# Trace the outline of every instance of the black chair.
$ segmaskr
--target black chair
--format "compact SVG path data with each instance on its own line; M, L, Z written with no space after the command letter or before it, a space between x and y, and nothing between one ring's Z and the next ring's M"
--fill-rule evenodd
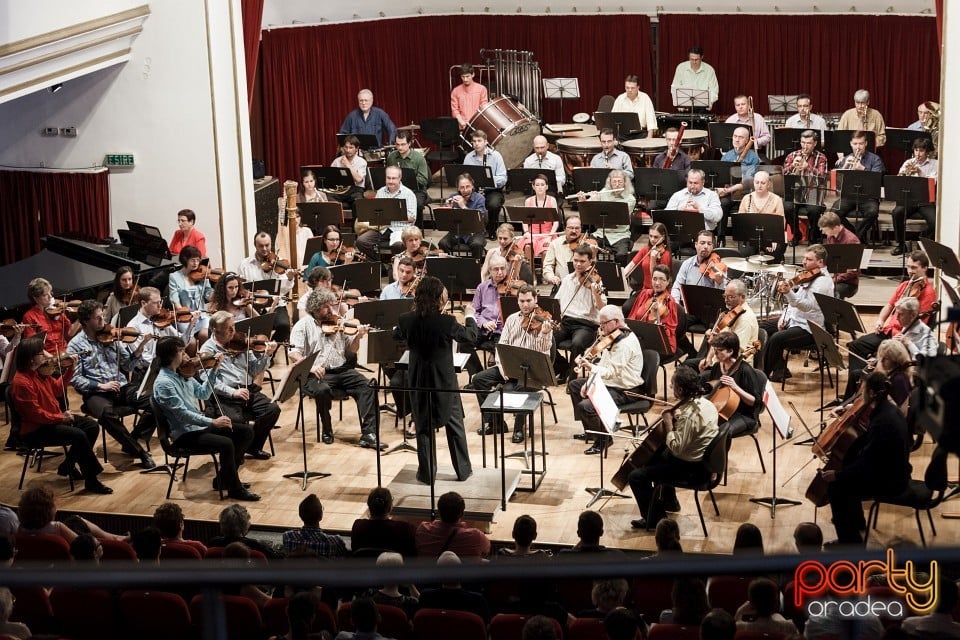
M649 349L643 349L643 365L642 376L644 381L642 394L655 398L657 391L657 370L660 365L660 358L657 351ZM627 415L629 424L635 438L638 431L638 422L634 421L634 416L639 416L643 420L645 427L650 428L645 414L654 406L650 400L637 399L632 402L620 406L619 411Z
M180 459L184 459L183 470L183 479L185 484L187 477L190 457L196 455L209 455L213 461L216 478L220 478L220 465L217 451L211 448L203 447L190 448L177 446L171 438L169 424L166 417L151 398L151 408L156 420L156 435L167 461L170 476L166 496L169 501ZM222 483L218 483L218 489L220 500L224 498ZM173 464L169 464L169 457L175 458Z
M51 455L45 452L46 446L56 446L52 445L39 444L34 446L24 445L21 451L24 456L24 461L18 486L18 490L22 490L26 472L28 466L36 465L37 473L41 472L41 468L44 457ZM4 396L6 404L9 410L9 421L11 426L11 430L19 433L22 425L22 419L13 402L12 397L12 386L7 386ZM68 478L71 492L74 490L74 480L69 473ZM68 452L68 446L62 445L64 457Z
M920 516L920 511L926 511L932 534L937 535L931 511L943 501L947 487L947 464L948 452L938 446L935 450L926 469L923 481L910 479L907 487L900 495L890 498L879 498L874 500L868 512L865 542L869 539L870 528L876 529L881 504L886 504L905 507L913 509L922 545L927 546Z
M761 417L765 407L762 398L762 390L765 388L767 381L766 375L758 368L753 368L752 371L755 378L754 383L755 388L761 389L761 396L756 398L753 408L753 418L755 423L753 428L731 436L728 442L728 451L734 439L747 436L753 439L761 466L762 473L766 473L765 464L761 449L757 435L761 427ZM726 487L727 481L727 470L725 464L723 483ZM762 334L761 343L765 342L766 332L761 328L760 333Z
M679 480L661 483L661 491L664 484L675 488L693 490L700 522L706 538L708 534L698 494L702 491L708 492L717 517L720 513L713 492L724 476L726 461L726 453L728 437L726 426L721 426L717 435L706 448L702 460L705 471L705 480L691 481Z

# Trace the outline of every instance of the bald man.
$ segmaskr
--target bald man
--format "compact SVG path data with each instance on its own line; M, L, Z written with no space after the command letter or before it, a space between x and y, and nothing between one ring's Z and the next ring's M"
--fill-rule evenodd
M556 178L557 188L560 193L562 193L566 177L564 165L562 160L558 155L553 153L548 150L548 142L545 136L539 135L533 139L533 153L524 159L523 168L528 169L542 169L544 173L553 172Z

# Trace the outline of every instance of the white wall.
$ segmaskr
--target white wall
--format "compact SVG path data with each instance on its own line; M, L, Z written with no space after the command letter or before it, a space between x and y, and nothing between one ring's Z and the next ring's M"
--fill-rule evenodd
M151 14L133 45L132 61L67 82L57 94L41 91L0 106L0 164L16 166L83 167L101 164L106 153L129 152L135 155L136 168L111 171L111 230L132 219L157 225L169 238L176 227L176 211L190 207L198 214L198 227L207 237L208 252L215 264L222 264L225 250L230 267L246 254L244 215L254 220L252 189L247 173L250 162L248 121L239 0L165 0L150 4ZM141 0L98 0L94 2L42 0L33 2L5 2L1 5L4 43L144 4ZM78 138L42 138L40 131L43 126L78 127ZM208 56L208 36L215 54Z

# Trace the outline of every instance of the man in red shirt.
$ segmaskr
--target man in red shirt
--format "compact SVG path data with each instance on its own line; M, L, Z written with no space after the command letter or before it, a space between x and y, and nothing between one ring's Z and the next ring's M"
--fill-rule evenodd
M461 559L478 561L490 554L490 541L482 531L466 524L462 519L465 509L465 502L457 492L447 492L440 497L437 503L440 520L420 524L415 535L418 556L436 557L445 551L452 551Z
M169 245L170 254L178 255L184 246L190 245L196 247L200 250L202 259L207 257L207 253L204 236L200 231L195 228L196 214L191 210L185 209L178 212L177 216L179 229L174 234Z
M457 119L461 130L465 129L467 125L477 112L488 103L488 91L483 85L474 82L474 67L470 64L463 64L460 68L461 85L455 86L451 93L451 112L453 117Z
M862 244L856 234L844 227L838 215L833 212L827 212L819 219L818 224L827 245L834 244ZM859 269L849 269L842 273L835 275L835 293L837 298L842 299L851 298L857 293L859 285Z

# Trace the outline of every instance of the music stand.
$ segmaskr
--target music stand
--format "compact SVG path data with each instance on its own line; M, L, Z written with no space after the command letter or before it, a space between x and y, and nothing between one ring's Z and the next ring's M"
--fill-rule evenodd
M786 154L800 149L800 138L804 130L788 127L777 127L772 130L772 139L774 148ZM817 131L817 136L819 140L819 131ZM823 143L818 142L818 147Z
M544 92L543 99L560 99L560 121L564 122L563 109L563 101L565 98L580 99L580 91L578 82L578 78L542 78Z
M907 220L910 208L935 201L935 190L931 194L932 179L916 176L895 176L889 175L883 177L884 192L885 198L893 200L904 209L902 232L900 237L905 241ZM902 275L906 274L905 262L907 253L905 250L902 254Z
M808 322L810 330L815 342L816 348L819 353L821 382L820 389L820 409L822 421L825 408L824 385L824 370L831 366L838 370L838 375L840 369L845 368L845 364L833 336L823 328L813 322ZM839 402L839 374L835 390L835 400Z
M486 165L447 164L442 167L447 183L447 185L456 189L458 185L458 180L459 176L465 173L471 175L474 181L474 186L475 190L489 189L494 189L495 185L491 167Z
M527 233L529 240L529 246L532 248L534 244L534 236L533 225L538 224L560 222L559 214L556 208L548 207L505 206L508 221L512 223L519 222L527 225Z
M302 472L295 472L283 475L284 478L299 478L301 482L301 489L305 492L309 478L318 477L322 478L330 476L330 473L310 471L308 468L306 438L305 432L304 389L310 372L318 354L314 352L292 366L282 377L278 388L272 400L279 404L292 397L295 392L299 392L298 410L295 422L295 428L299 427L301 433L302 455L303 468Z
M634 182L635 194L638 198L645 197L651 202L668 201L672 194L684 188L685 184L685 177L683 173L672 169L640 167L635 169L634 176Z
M408 214L404 200L395 198L360 198L354 202L354 216L356 222L367 222L372 227L386 227L395 222L408 222Z
M316 188L319 190L336 190L337 188L350 187L354 186L354 180L351 171L346 168L305 165L300 168L302 176L307 170L312 171L316 179Z
M393 366L402 356L406 349L405 343L395 339L392 330L380 330L368 332L367 353L367 364L377 364L380 373L384 373L384 365ZM387 455L399 451L407 451L416 452L418 448L408 443L406 430L407 422L407 417L404 413L403 420L403 441L387 451L382 455ZM382 388L386 397L389 383ZM396 391L408 397L409 391ZM409 406L409 400L406 404Z
M311 238L306 241L301 265L308 266L312 258L315 254L324 250L324 236L317 236ZM304 281L309 274L305 272L304 277Z
M300 224L309 228L316 233L331 225L339 227L344 222L343 205L339 202L333 201L331 202L305 202L297 203L297 207L300 217Z
M344 146L347 136L355 136L359 142L359 150L366 150L380 148L381 144L376 135L368 134L361 134L357 133L353 134L343 133L337 133L336 137L338 149Z
M368 165L368 177L374 190L378 190L385 186L385 175L386 167L376 167ZM415 169L406 167L401 167L402 176L401 177L401 183L412 191L416 191L420 190L417 181L417 174Z
M774 113L797 113L797 106L798 94L792 95L767 95L769 112Z
M447 207L436 207L433 212L437 231L452 232L459 243L460 239L468 236L485 232L485 227L482 217L482 213L478 210Z
M547 187L548 193L558 194L559 190L556 180L556 175L554 170L543 168L517 168L508 170L507 189L511 191L522 191L523 195L530 196L534 194L532 186L533 182L537 175L545 175L547 179Z
M360 262L329 267L332 276L331 282L346 289L357 289L363 294L379 291L381 286L380 273L380 263L368 262Z
M117 314L118 317L117 326L122 327L126 327L135 316L139 313L140 305L138 304L133 304L122 307Z
M923 249L929 258L932 267L941 269L943 274L955 279L960 279L960 260L958 260L957 254L949 247L928 238L921 238L920 243Z
M845 300L815 292L814 296L823 314L827 326L833 326L835 336L838 340L840 331L848 332L854 339L858 333L867 333L862 320L853 304Z
M707 324L717 317L720 312L727 310L723 297L723 289L696 285L681 284L681 293L685 310L701 322Z
M854 214L860 219L860 204L870 200L879 200L881 195L881 186L883 174L877 172L858 170L840 170L836 173L839 184L839 200L852 199L855 204Z
M698 160L691 163L691 169L701 169L705 174L704 179L705 187L713 190L734 183L731 173L731 169L735 168L740 169L742 164L729 161L716 161Z
M785 242L784 227L784 218L778 215L751 213L737 213L731 216L733 240L750 244L755 241L758 253L762 255L765 246L773 241L781 244Z
M413 300L409 299L398 299L396 300L378 300L361 303L354 306L354 318L357 322L384 330L392 331L398 323L400 315L411 311Z
M645 321L636 320L627 318L625 322L632 332L636 335L644 349L652 349L658 352L661 357L672 355L669 344L669 340L665 326ZM666 398L666 389L664 389L664 398Z
M672 87L672 102L675 107L684 108L688 109L692 112L694 108L710 109L709 90L681 87Z
M425 139L439 146L439 152L433 153L440 155L433 160L443 163L460 158L460 152L455 148L460 139L460 132L459 123L454 117L443 116L435 118L420 120L421 131ZM440 180L440 199L443 200L443 181ZM454 147L445 151L443 147Z
M620 265L614 261L604 261L594 260L594 269L600 276L605 289L608 291L620 291L623 284ZM572 261L567 263L568 272L572 273L574 269ZM610 282L616 282L618 288L614 289L606 284ZM555 315L554 318L559 320L559 315Z
M850 141L855 131L851 130L833 130L828 129L824 131L823 151L827 153L839 153L845 155L851 153ZM876 149L876 134L872 131L862 131L866 135L867 143L867 150L874 153Z
M472 258L460 258L451 257L443 258L428 259L428 266L427 270L430 275L439 279L443 282L450 295L456 294L461 295L469 289L476 287L480 280L480 272L481 264L479 260Z
M538 305L542 311L549 312L554 319L558 319L561 314L559 302L556 298L549 297L541 294L538 298ZM520 310L517 296L506 295L500 297L500 302L503 312L503 317L506 318Z
M509 378L518 382L518 389L539 389L534 392L526 392L527 400L522 408L511 410L504 407L503 393L498 393L495 397L489 396L484 403L485 407L491 405L496 406L501 414L507 413L528 412L529 439L530 447L529 452L524 444L524 450L519 454L526 462L529 455L530 467L529 472L531 476L531 491L537 491L547 471L544 420L542 400L543 390L557 385L550 354L511 345L497 344L496 350L503 373ZM543 458L542 470L537 472L536 465L537 453L535 445L535 430L534 411L539 406L541 414L541 454ZM505 505L505 457L511 457L504 455L505 443L504 437L506 429L500 429L502 497Z
M839 275L849 270L859 270L863 261L863 257L865 250L865 245L859 244L828 244L824 245L827 255L824 261L836 284ZM859 330L863 332L864 328Z
M639 116L636 112L598 112L593 113L594 122L598 130L609 129L613 130L617 139L621 140L630 136L646 131L640 127Z
M237 336L258 335L265 335L269 336L272 332L275 318L275 313L269 313L242 320L235 323L235 332Z
M888 128L885 129L886 137L885 147L892 148L902 151L905 155L905 159L913 156L913 145L915 140L919 138L927 139L933 142L932 135L929 131L900 128Z
M675 240L678 245L693 244L699 232L706 228L703 213L677 210L655 210L651 212L653 221L662 223L666 226L671 243Z
M709 137L712 146L719 148L721 152L725 152L733 148L732 137L735 130L742 127L748 129L749 137L754 136L753 128L750 124L728 123L722 123L714 122L708 124Z
M627 202L615 201L605 201L599 200L587 200L579 202L579 216L584 227L591 225L601 230L601 235L605 237L605 231L607 227L626 226L630 224L629 216L630 212Z
M585 167L575 167L572 174L575 190L585 192L601 190L605 184L608 174L612 169L605 168Z

